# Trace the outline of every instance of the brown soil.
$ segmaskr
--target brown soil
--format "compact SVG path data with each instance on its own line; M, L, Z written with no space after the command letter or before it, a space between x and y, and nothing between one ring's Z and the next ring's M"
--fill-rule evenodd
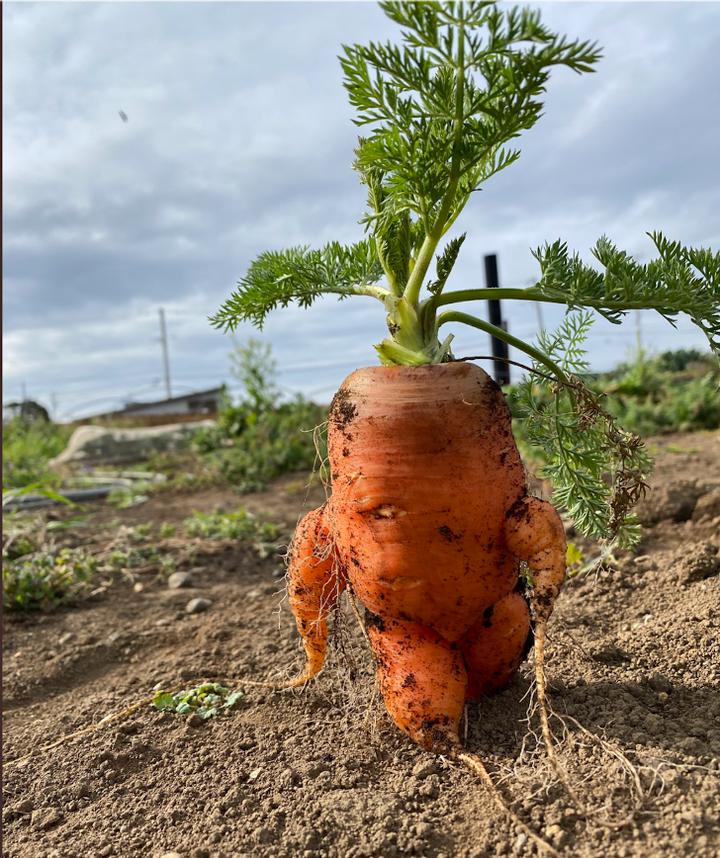
M159 713L150 706L4 770L4 855L10 858L133 856L320 858L420 856L450 858L537 854L536 848L505 819L482 784L463 768L423 752L397 731L373 694L372 670L352 613L346 605L336 619L332 660L318 681L299 692L277 693L247 686L244 705L194 726L181 716ZM716 554L720 539L720 434L661 438L652 494L640 514L648 525L639 551L619 554L614 568L568 579L551 624L548 659L551 704L566 723L553 719L561 760L583 801L600 815L619 821L643 800L626 825L614 829L577 814L548 768L544 751L536 742L537 712L527 721L532 689L532 661L504 692L468 705L465 744L483 758L516 814L567 856L617 858L688 855L712 858L720 853L720 755L720 563ZM293 675L303 662L294 623L283 598L282 570L277 557L261 560L251 549L227 543L175 538L153 541L177 558L179 570L193 569L193 589L171 590L155 570L134 571L77 606L45 615L6 615L3 620L4 758L6 762L151 696L154 688L207 677L258 679ZM180 524L193 510L234 509L240 499L228 489L160 496L123 512L95 504L94 542L113 538L112 519L131 527L143 522ZM301 511L315 507L324 497L321 486L306 491L298 478L284 478L269 491L241 499L251 511L267 511L288 540ZM213 601L207 612L186 614L186 603L197 596ZM589 558L594 547L568 534ZM616 752L622 752L634 768L624 768Z

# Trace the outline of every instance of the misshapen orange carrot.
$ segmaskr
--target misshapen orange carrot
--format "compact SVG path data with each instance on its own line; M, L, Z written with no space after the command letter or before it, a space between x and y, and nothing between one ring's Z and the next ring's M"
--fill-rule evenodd
M423 747L443 753L459 745L458 728L466 698L501 688L513 678L526 652L530 634L530 615L525 597L518 589L518 560L526 561L533 573L536 619L545 624L565 573L565 536L558 514L549 504L527 495L524 471L511 430L511 416L500 389L481 368L464 362L415 367L380 367L360 369L344 381L331 406L328 436L333 492L325 506L306 517L295 538L290 560L291 601L306 648L307 665L298 683L316 674L324 658L327 606L317 595L320 588L338 594L346 581L369 613L368 630L386 706L395 723Z

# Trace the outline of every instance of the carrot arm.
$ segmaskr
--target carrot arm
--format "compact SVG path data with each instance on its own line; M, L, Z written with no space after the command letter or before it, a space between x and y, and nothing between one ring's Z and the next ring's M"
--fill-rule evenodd
M536 686L542 733L549 760L552 767L578 811L584 815L588 813L559 762L555 749L549 722L544 664L547 624L566 572L566 541L561 519L556 510L549 503L533 497L525 497L518 501L507 514L505 528L507 544L516 555L527 563L533 573L534 606L535 612L535 664Z
M346 581L325 517L326 505L307 514L299 524L290 548L288 567L288 583L289 601L302 639L306 657L306 664L300 675L284 687L293 687L304 684L318 674L324 663L327 647L327 618L345 587Z
M533 574L533 597L536 621L545 624L550 616L566 573L567 544L561 519L554 507L547 502L531 496L525 496L516 502L507 513L504 527L506 542L511 552L527 563Z

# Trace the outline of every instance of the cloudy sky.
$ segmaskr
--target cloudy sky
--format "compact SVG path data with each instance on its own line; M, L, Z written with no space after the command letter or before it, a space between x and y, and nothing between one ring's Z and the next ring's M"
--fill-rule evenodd
M356 135L337 57L341 44L398 38L399 29L372 2L66 3L3 3L3 342L3 402L19 398L24 390L63 419L120 407L125 400L159 400L164 394L158 308L166 309L173 394L205 389L229 379L227 354L233 343L206 323L262 250L360 238L364 192L350 166ZM523 157L478 193L457 225L469 234L451 283L456 289L483 285L483 255L497 253L502 286L527 286L539 272L529 250L560 237L584 255L602 233L644 261L653 254L646 231L658 229L688 244L720 247L720 179L716 147L720 138L720 3L565 2L536 4L549 26L574 38L598 40L605 54L595 74L580 76L560 68L550 78L544 118L519 141ZM291 307L275 313L260 336L272 345L283 387L327 400L349 371L376 362L372 345L385 336L383 308L369 297L338 303L331 298L306 311ZM636 341L638 319L631 317L621 329L598 323L589 345L593 366L604 369L625 358ZM684 319L677 331L645 313L639 321L643 344L656 348L703 346L702 334ZM510 330L521 337L533 337L539 325L535 307L505 304ZM458 329L454 351L457 356L489 352L485 334ZM544 308L543 324L551 327L561 316ZM241 342L255 333L246 326L236 333Z

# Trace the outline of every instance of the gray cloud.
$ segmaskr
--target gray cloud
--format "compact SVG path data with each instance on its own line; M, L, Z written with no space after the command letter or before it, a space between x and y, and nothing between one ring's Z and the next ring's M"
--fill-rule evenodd
M82 397L162 394L156 308L167 308L172 368L178 385L205 387L228 377L226 354L232 343L206 324L254 258L265 249L359 238L364 193L350 167L357 135L337 59L341 44L395 38L397 30L373 3L297 3L6 4L4 8L4 373L7 397L17 396L22 381L41 399L59 390L60 410L81 407ZM605 55L596 74L580 76L559 69L549 83L545 116L519 143L522 159L477 194L459 226L470 233L455 273L458 288L480 282L483 253L498 252L505 285L524 285L537 271L528 249L560 236L584 254L603 232L634 253L651 254L645 230L660 228L689 243L720 244L720 188L715 151L720 130L716 92L720 63L714 37L720 24L720 6L703 3L540 3L547 24L572 36L599 40ZM270 319L263 334L273 345L286 386L309 392L336 383L356 365L375 361L371 344L383 338L383 309L368 299L362 302L324 301L309 313L288 307ZM512 330L533 332L537 322L532 307L509 308ZM598 334L593 356L599 363L610 361L605 334ZM684 325L677 345L699 342L693 330ZM458 331L458 342L474 349L478 338Z

